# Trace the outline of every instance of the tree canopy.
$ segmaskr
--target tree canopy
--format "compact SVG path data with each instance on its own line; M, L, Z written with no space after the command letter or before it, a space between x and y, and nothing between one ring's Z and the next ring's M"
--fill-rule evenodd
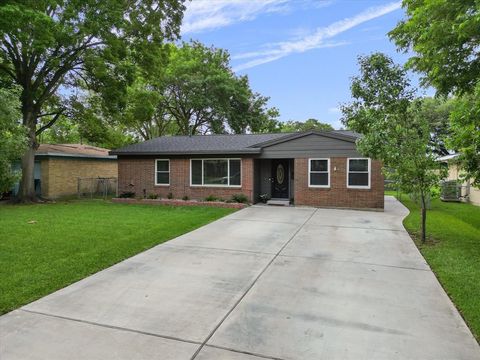
M18 91L5 89L0 88L0 177L0 199L3 192L10 190L13 184L17 179L19 174L15 173L12 167L13 162L19 158L24 150L26 143L25 128L19 124L20 114L20 103L18 99Z
M278 110L267 106L268 98L252 91L247 76L238 76L231 70L229 53L224 50L206 46L196 41L179 45L169 44L158 51L164 55L155 60L146 68L142 66L136 66L135 80L127 89L125 100L125 110L117 113L102 113L98 107L94 112L111 125L124 126L137 138L145 140L164 135L183 135L217 133L240 133L274 131L278 126Z
M480 60L479 53L480 39L479 35L480 23L480 8L477 0L404 0L403 4L406 14L406 19L400 22L389 34L396 44L401 50L414 52L406 65L425 75L424 84L433 85L440 93L447 94L451 92L459 93L472 91L480 78Z
M480 187L480 83L473 93L455 99L452 104L452 111L450 117L451 122L450 127L450 134L447 140L448 146L460 153L460 160L464 174L463 178L472 180L473 185Z
M122 108L126 87L132 80L133 70L124 60L127 55L133 56L137 62L146 65L158 56L158 45L165 39L176 39L184 10L183 0L150 0L142 1L88 0L81 1L61 0L14 1L3 1L0 7L0 70L22 89L20 97L23 124L28 130L28 148L22 159L22 179L20 195L24 200L34 198L33 179L33 161L38 135L55 123L61 115L69 110L70 98L74 97L80 84L101 96L105 110Z
M423 85L433 85L441 95L455 94L456 98L450 102L454 106L450 118L448 144L454 149L461 153L461 164L467 176L471 178L476 186L480 185L480 124L478 118L480 110L480 6L477 0L403 0L403 6L406 12L406 19L400 22L389 34L400 49L406 52L414 51L407 64L408 67L417 71L423 75Z
M310 118L305 121L292 121L294 120L287 121L281 124L281 132L298 132L314 130L321 131L329 131L334 130L332 126L328 123L324 123L314 118Z
M435 154L441 156L448 155L452 149L455 149L449 140L452 135L452 130L450 126L450 117L457 99L440 97L426 97L417 100L418 104L417 109L419 116L423 117L430 127L430 145Z

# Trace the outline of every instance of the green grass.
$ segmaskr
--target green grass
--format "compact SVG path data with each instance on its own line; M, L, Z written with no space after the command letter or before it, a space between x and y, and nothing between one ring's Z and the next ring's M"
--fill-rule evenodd
M427 212L427 240L426 244L419 243L420 215L419 206L406 195L402 194L399 199L411 211L404 221L404 225L414 239L421 252L438 278L444 288L463 316L477 340L480 340L480 207L464 203L457 203L443 202L438 199L432 200L431 207ZM387 195L397 195L394 192Z
M0 315L37 299L133 255L217 219L234 211L230 209L210 207L177 207L123 204L115 204L100 200L90 200L47 204L27 205L0 205Z

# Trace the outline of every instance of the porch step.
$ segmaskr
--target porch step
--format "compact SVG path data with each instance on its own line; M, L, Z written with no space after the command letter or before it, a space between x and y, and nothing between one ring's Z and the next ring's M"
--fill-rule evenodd
M290 200L288 199L279 199L273 198L267 201L267 205L280 206L289 206L290 204Z

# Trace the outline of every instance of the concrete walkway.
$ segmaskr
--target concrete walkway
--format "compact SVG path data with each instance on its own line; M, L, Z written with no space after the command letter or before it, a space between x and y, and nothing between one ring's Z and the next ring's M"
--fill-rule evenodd
M253 206L131 258L0 318L0 359L163 359L223 359L230 360L286 359L480 359L480 348L400 223L408 211L393 198L387 196L385 213L359 211Z

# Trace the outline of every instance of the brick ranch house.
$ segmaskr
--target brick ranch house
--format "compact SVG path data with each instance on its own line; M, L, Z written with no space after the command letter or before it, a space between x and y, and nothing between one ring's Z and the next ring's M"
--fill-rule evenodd
M233 194L244 193L252 203L258 202L262 193L273 199L288 199L296 205L323 207L384 209L384 183L380 162L363 157L357 150L355 142L358 136L351 131L341 131L316 132L227 135L164 136L109 152L118 157L118 192L135 192L136 196L148 196L153 193L165 198L171 193L175 199L184 197L201 200L210 195L228 200Z

